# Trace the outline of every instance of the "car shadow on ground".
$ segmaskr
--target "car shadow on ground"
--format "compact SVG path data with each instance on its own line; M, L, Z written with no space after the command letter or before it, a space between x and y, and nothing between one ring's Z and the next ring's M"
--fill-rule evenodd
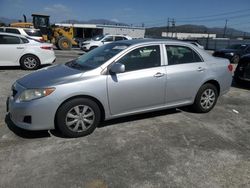
M235 88L241 89L250 90L250 82L248 82L236 83L233 79L232 85L231 86Z
M160 116L170 115L171 114L180 113L182 110L174 108L172 109L170 109L157 111L146 113L139 114L123 117L110 120L105 121L101 123L98 127L99 128L100 128L113 125L122 123L135 121L139 120L152 118Z
M9 114L7 114L5 118L5 123L6 123L8 128L16 135L23 138L30 139L41 138L50 137L50 135L48 131L28 131L20 128L15 125L11 120L9 116Z
M101 123L98 127L99 128L115 125L122 123L131 122L139 120L153 118L155 117L168 115L172 114L179 113L186 110L174 109L166 109L168 110L164 110L147 113L140 114L123 117L105 121ZM43 131L30 131L22 129L16 126L11 120L9 116L9 114L7 114L5 118L5 124L6 122L8 128L16 135L23 138L30 139L42 138L51 137L51 135L61 138L68 138L63 135L58 131L57 130Z

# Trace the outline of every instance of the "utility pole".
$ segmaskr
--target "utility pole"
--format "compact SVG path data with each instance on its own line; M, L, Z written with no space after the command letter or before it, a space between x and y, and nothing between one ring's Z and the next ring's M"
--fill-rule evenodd
M172 22L172 39L175 31L175 21L173 17Z
M169 27L170 19L168 17L167 26L167 36L168 38L169 31Z
M228 20L226 18L226 22L224 27L223 38L225 38L225 35L226 33Z

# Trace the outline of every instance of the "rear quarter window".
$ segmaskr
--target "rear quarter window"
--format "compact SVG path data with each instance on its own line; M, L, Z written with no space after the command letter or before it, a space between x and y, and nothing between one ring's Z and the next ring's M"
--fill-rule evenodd
M25 38L20 38L23 44L24 43L29 43L29 40Z

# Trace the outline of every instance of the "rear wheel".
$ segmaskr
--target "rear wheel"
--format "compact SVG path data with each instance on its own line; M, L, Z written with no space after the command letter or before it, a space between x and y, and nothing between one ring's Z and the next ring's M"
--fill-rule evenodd
M92 133L95 129L99 123L101 118L101 112L98 105L93 101L89 99L83 98L77 98L79 99L74 99L69 101L65 103L59 108L56 116L57 126L58 128L62 133L63 134L68 137L78 137L85 136Z
M24 55L20 60L20 64L23 69L28 70L34 70L38 69L40 65L40 61L39 58L34 55L30 54L26 54L28 55Z
M71 50L72 46L72 44L70 40L65 37L62 37L58 39L57 46L58 46L60 50Z
M208 111L212 110L215 105L217 101L218 95L218 91L216 87L212 84L208 83L206 84L204 84L199 90L196 96L195 101L192 107L196 112L203 113L210 112Z

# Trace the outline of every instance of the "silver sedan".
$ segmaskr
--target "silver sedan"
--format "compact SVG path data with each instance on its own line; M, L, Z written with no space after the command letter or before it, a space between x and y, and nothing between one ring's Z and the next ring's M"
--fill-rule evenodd
M41 130L58 129L65 135L69 137L77 137L87 135L93 132L94 130L101 121L134 114L189 105L197 112L203 113L208 112L215 106L218 97L226 93L230 88L232 80L232 67L227 59L221 59L213 57L201 49L190 44L176 41L156 40L130 40L111 43L100 47L72 61L59 65L48 67L30 74L16 81L12 87L12 94L9 98L7 104L7 108L12 121L18 126L24 129L33 130Z

